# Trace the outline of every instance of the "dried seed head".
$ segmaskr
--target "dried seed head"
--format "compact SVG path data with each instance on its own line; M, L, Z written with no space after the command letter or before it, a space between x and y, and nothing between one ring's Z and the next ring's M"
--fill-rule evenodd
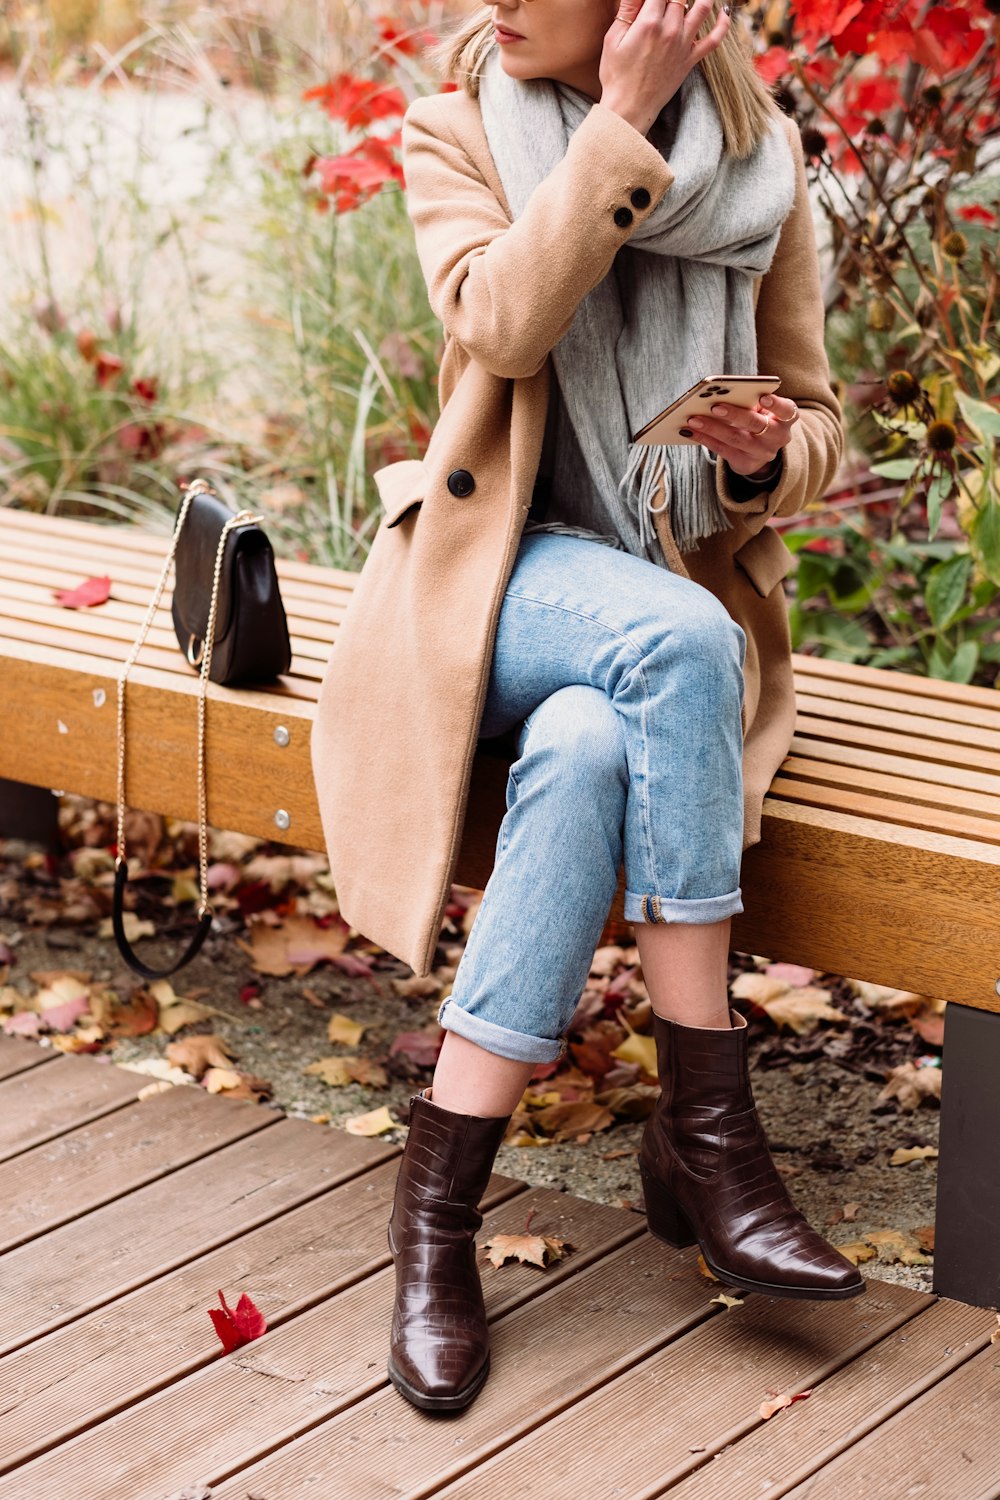
M900 369L894 371L889 377L887 383L888 392L894 402L900 407L908 405L917 399L920 389L919 384L915 378L908 370Z
M945 256L952 261L959 262L965 257L969 249L968 240L960 231L953 231L944 237L942 244L942 250Z
M930 424L927 430L927 439L928 445L934 452L943 453L948 452L953 449L957 440L957 432L955 427L951 422L944 420L936 420Z

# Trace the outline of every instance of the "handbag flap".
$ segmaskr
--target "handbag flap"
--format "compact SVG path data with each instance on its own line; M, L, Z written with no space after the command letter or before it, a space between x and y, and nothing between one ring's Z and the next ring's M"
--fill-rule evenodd
M202 492L193 497L179 538L175 556L174 608L186 632L200 642L206 638L218 544L224 525L236 512L216 495ZM225 638L231 627L234 611L233 576L236 551L246 557L250 568L259 560L270 570L272 553L268 539L253 522L232 529L227 537L220 575L215 632L216 643Z

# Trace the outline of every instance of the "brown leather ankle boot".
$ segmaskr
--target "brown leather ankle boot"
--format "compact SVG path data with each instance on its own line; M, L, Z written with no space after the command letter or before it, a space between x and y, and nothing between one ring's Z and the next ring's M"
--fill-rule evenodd
M771 1157L752 1094L748 1066L748 1029L746 1019L730 1007L732 1029L686 1026L653 1014L661 1094L643 1134L638 1157L650 1232L679 1249L699 1242L707 1266L722 1282L737 1288L785 1297L842 1298L864 1292L867 1284L858 1269L811 1227L791 1199Z
M399 1170L388 1231L389 1248L395 1264L396 1284L388 1375L404 1396L421 1409L449 1411L464 1408L480 1390L489 1372L489 1336L474 1240L483 1220L478 1205L489 1181L494 1159L511 1117L471 1117L434 1104L425 1089L411 1099L409 1129Z

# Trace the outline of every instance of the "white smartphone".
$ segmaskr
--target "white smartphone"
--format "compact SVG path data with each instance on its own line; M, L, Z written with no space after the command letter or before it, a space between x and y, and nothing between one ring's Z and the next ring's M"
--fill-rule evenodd
M754 408L762 395L774 392L780 384L780 377L765 375L722 375L703 378L633 435L632 441L642 444L699 444L704 438L684 424L688 416L701 412L710 415L710 405L721 401L750 410Z

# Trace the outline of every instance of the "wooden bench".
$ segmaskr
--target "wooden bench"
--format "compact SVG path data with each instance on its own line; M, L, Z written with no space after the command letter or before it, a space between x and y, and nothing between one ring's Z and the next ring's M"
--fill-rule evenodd
M794 657L798 710L795 739L763 805L763 841L746 852L741 880L745 911L732 921L733 948L948 999L934 1274L935 1291L981 1306L1000 1305L1000 1175L992 1157L1000 1126L1000 699L994 691L799 655ZM138 530L33 515L0 507L0 777L114 801L116 676L135 636L165 551L166 538ZM210 819L215 826L316 849L324 847L309 757L309 732L320 680L356 574L283 561L279 569L295 652L291 673L270 690L211 689L207 750ZM128 686L130 721L129 804L185 819L195 819L196 678L178 650L169 616L169 590ZM493 743L476 757L470 818L454 879L481 890L490 876L509 760ZM55 603L52 591L104 573L112 579L112 598L97 609L67 610ZM622 920L622 880L608 920Z

